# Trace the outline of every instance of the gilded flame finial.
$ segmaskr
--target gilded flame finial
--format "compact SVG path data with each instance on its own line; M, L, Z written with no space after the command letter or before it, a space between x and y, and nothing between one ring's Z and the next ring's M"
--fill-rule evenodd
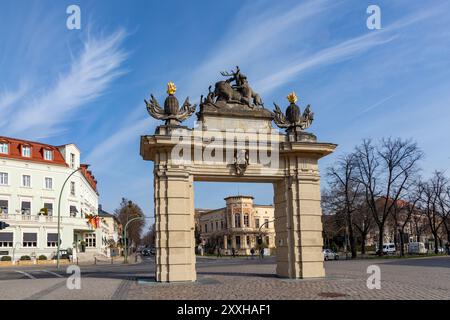
M296 103L298 99L298 98L295 92L294 91L290 93L289 93L287 97L288 101L291 103Z
M173 95L176 91L177 90L176 86L173 82L169 82L167 85L167 92L169 95Z

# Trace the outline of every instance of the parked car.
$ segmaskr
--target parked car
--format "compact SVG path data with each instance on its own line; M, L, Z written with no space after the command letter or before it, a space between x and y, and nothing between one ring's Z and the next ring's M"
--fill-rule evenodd
M425 244L422 242L410 242L408 245L408 253L411 254L423 254L427 253L427 249L425 248Z
M59 255L60 259L66 259L70 260L70 257L72 253L68 250L61 249L60 251L59 249ZM57 254L55 254L52 259L57 259Z
M155 249L153 248L144 248L141 253L142 253L143 256L150 256L155 255Z
M330 249L324 249L323 252L324 256L324 260L326 261L331 260L339 260L339 255Z
M383 245L383 249L382 249L383 254L391 255L396 253L396 248L394 243L386 243L384 244Z

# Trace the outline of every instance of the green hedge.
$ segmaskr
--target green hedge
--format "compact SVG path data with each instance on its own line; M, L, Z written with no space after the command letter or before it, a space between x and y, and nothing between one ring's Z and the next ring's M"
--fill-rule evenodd
M27 255L23 255L25 256L21 256L20 259L21 261L30 260L31 260L31 257Z
M5 256L1 257L0 261L10 261L13 259L9 256Z
M40 255L38 258L38 260L47 260L47 256L43 255Z

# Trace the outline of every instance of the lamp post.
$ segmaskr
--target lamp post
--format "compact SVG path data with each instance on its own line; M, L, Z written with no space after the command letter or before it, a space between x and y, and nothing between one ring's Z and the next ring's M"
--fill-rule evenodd
M60 241L61 243L60 234L60 222L61 218L60 214L61 200L63 191L66 184L69 179L77 172L81 170L81 167L80 167L76 169L65 179L65 180L60 191L58 203L58 213L57 228L58 230L57 235L58 233L57 240L57 269L59 269L60 263Z
M128 224L132 222L133 221L141 219L143 220L146 218L139 216L131 219L125 224L124 231L124 263L128 263L128 254L127 249L128 251L127 244L127 230Z

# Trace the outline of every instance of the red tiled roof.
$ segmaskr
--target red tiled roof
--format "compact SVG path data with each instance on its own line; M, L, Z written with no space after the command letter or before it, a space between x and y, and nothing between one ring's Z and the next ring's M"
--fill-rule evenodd
M1 136L0 137L0 143L5 143L5 142L9 144L8 150L8 154L0 153L0 158L5 158L21 160L43 163L64 166L68 166L65 161L64 158L58 148L54 146L46 144L24 140ZM27 146L31 147L31 157L26 157L22 156L22 146ZM49 150L53 151L53 160L44 160L44 150Z
M5 158L28 161L48 164L59 165L63 166L68 167L62 154L59 149L59 147L37 142L30 141L13 138L8 137L0 136L0 143L9 143L8 154L0 153L0 158ZM80 171L93 189L98 193L97 188L97 181L94 176L90 170L88 170L89 165L85 164L80 164L81 169ZM22 156L22 146L31 146L31 157L26 157ZM44 160L44 150L49 150L53 151L53 160Z
M88 170L89 165L87 164L82 164L80 165L81 169L81 172L84 176L92 188L98 193L97 188L97 181L92 173L92 171Z

